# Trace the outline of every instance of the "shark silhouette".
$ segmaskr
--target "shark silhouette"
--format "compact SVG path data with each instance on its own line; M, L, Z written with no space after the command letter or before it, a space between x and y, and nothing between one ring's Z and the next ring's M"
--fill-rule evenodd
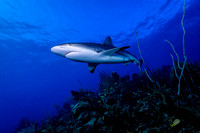
M126 49L130 47L130 46L119 47L115 47L112 43L112 41L110 37L107 37L104 42L103 44L93 43L68 43L55 46L51 48L51 51L56 54L64 57L71 60L75 61L88 63L88 68L91 73L93 73L94 72L97 65L100 64L107 64L124 63L125 65L129 63L133 63L137 64L141 69L142 61L143 60L139 60L133 55L124 49Z

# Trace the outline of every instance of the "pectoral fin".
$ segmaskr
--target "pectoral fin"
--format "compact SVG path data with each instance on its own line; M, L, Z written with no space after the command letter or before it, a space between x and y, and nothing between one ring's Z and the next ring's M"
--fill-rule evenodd
M106 50L100 53L100 54L105 55L112 55L114 53L121 51L130 47L131 46L125 46L123 47L119 47Z
M98 64L94 63L88 63L88 68L91 73L93 73L94 72L96 67Z

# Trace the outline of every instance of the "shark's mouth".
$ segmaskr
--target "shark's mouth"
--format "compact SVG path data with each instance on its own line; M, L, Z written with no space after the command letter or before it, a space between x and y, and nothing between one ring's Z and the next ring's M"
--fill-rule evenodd
M60 53L54 53L54 54L64 57L70 53L72 52L70 51L62 54Z
M71 54L71 51L67 51L69 52L65 53L65 56L69 54L70 52Z
M64 55L59 53L54 53L54 54L64 57Z
M71 53L78 52L76 51L69 51L67 52L66 52L64 56L66 56Z

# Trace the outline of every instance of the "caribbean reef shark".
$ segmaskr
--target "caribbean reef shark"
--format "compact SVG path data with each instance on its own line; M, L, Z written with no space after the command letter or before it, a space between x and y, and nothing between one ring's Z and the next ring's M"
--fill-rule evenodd
M124 63L125 65L129 63L133 63L137 64L141 69L142 61L143 60L139 60L133 55L127 51L124 50L130 47L130 46L119 47L115 47L112 43L112 41L110 37L107 37L104 42L103 44L93 43L69 43L63 44L56 46L52 47L51 50L54 53L58 55L74 61L83 62L88 63L88 68L91 73L93 73L94 72L97 65L100 64L107 64Z

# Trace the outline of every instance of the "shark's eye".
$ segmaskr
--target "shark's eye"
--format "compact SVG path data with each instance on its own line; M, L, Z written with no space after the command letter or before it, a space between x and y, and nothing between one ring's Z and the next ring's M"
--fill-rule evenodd
M96 48L95 50L98 54L99 53L102 51L100 48Z

